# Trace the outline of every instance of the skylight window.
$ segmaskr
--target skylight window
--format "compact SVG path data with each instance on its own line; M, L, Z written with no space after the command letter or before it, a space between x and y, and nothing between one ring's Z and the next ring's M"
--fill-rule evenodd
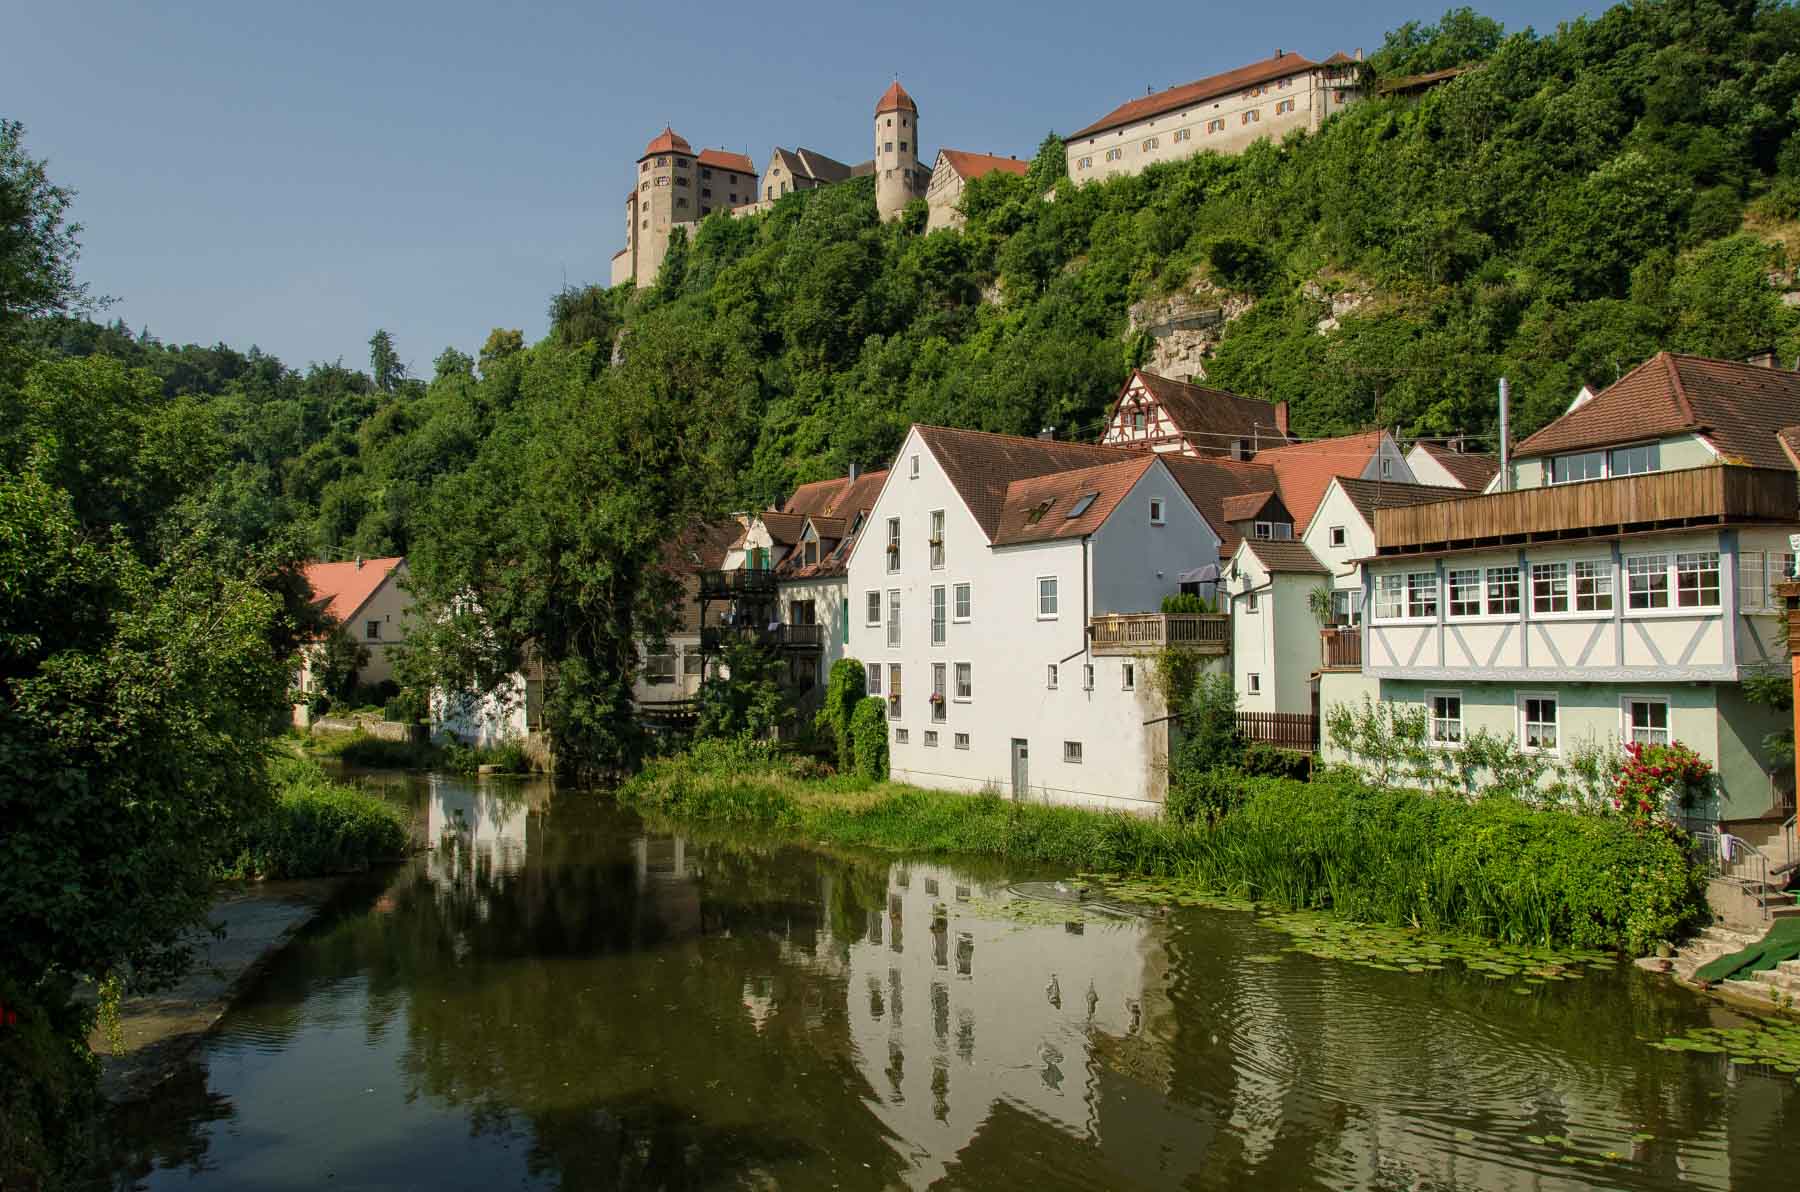
M1079 517L1087 511L1098 498L1098 492L1090 492L1081 495L1065 517L1072 520Z
M1053 502L1053 498L1042 502L1028 511L1026 518L1026 525L1037 525L1049 510Z

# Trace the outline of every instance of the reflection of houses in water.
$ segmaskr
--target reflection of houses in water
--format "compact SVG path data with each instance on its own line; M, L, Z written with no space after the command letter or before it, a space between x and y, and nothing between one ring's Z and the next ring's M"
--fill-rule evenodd
M914 1150L917 1183L930 1183L946 1174L945 1161L991 1130L994 1119L1016 1110L1073 1137L1101 1142L1100 1041L1130 1040L1144 1028L1146 971L1159 969L1160 939L1144 921L1131 919L1025 924L978 909L981 903L1005 899L1005 892L936 867L895 865L890 872L885 911L868 914L863 936L848 943L850 1023L858 1060L875 1098L874 1111L900 1138L929 1143Z
M442 886L455 885L468 874L488 878L516 875L524 868L530 843L531 812L541 809L549 788L541 784L478 784L468 780L433 774L429 777L428 840L433 850L427 868L433 881Z
M640 896L637 903L639 919L651 919L663 935L677 937L698 934L702 929L701 869L689 861L686 838L680 836L654 837L645 835L635 838L632 843L635 888Z

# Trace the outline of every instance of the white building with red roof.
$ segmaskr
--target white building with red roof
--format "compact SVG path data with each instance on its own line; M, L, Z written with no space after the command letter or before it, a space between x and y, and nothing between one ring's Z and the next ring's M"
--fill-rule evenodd
M406 566L404 556L366 559L359 556L347 562L309 562L303 571L313 593L314 603L368 652L368 660L357 674L357 682L371 687L393 678L393 665L388 651L405 639L412 614L413 596L404 589ZM315 690L314 671L318 646L303 649L299 688L304 691Z

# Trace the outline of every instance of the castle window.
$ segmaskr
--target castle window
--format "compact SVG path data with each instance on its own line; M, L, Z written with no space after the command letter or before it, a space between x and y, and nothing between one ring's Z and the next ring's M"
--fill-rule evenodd
M1141 143L1141 151L1149 151L1157 148L1160 142L1158 137L1154 137L1146 139Z
M656 166L661 167L665 166L669 163L667 157L659 157L655 159Z
M710 179L712 176L712 170L709 168L702 168L701 173L703 179Z
M900 151L903 152L907 151L908 147L908 142L902 140L899 144Z
M1185 142L1191 140L1191 129L1182 128L1175 131L1173 138L1175 142Z
M688 187L690 184L688 179L684 177L678 177L674 180L677 187Z
M640 162L640 172L647 172L650 164L648 161Z
M666 176L659 176L654 179L654 185L658 187L666 187L669 182L669 178Z
M1122 155L1122 150L1118 148L1108 149L1105 155L1105 160L1110 161L1118 160Z
M1265 87L1257 86L1249 89L1247 93L1250 97L1256 97L1261 95L1264 93Z
M1295 109L1295 102L1292 98L1287 100L1279 101L1276 105L1276 114L1292 113Z
M894 143L890 141L884 142L883 151L886 152L892 152L894 149Z
M737 193L733 192L728 195L729 201L732 205L737 205L738 201L738 197Z
M1222 119L1214 119L1208 121L1206 125L1206 131L1210 134L1223 131L1225 127L1225 121Z
M1079 159L1078 164L1078 168L1087 169L1092 167L1092 156L1086 156Z
M677 197L675 201L675 206L678 208L686 208L688 205L688 201L686 197Z
M709 198L712 196L712 192L710 188L702 188L702 198Z
M1290 85L1291 79L1287 78L1282 78L1277 83L1277 87L1283 89L1287 88Z
M1246 125L1260 121L1260 111L1257 109L1251 109L1243 112L1241 122Z
M711 212L711 207L703 205L701 208L701 215L704 216Z
M640 184L640 191L647 191L650 186L650 181L646 181Z

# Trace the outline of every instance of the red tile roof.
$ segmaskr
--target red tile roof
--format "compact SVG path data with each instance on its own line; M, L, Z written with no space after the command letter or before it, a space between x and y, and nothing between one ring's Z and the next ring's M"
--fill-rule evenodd
M404 557L387 557L345 562L315 562L305 565L305 576L314 594L314 604L323 604L328 615L339 623L349 622L395 569L404 562Z
M1156 457L1148 453L1131 453L1112 462L1013 481L1006 488L998 529L991 539L996 546L1088 535L1099 529L1146 472L1156 465ZM1089 494L1093 498L1077 517L1069 516Z
M1445 469L1466 490L1481 492L1499 471L1498 457L1488 454L1455 451L1441 444L1420 442L1418 446L1427 455Z
M1171 453L1160 456L1186 495L1219 537L1221 557L1229 557L1241 539L1226 512L1226 504L1236 497L1270 492L1276 485L1276 476L1272 469L1263 463L1231 460L1217 457L1190 457Z
M1290 438L1277 428L1277 406L1266 401L1186 383L1139 369L1128 378L1109 414L1109 423L1136 380L1155 398L1178 428L1198 450L1228 456L1238 440L1247 440L1254 450L1285 444Z
M767 511L757 515L768 531L772 542L779 545L792 545L798 543L804 528L805 516L789 512Z
M744 173L754 176L757 172L753 163L747 155L709 148L701 151L697 158L700 165L719 168Z
M1778 438L1795 468L1800 470L1800 425L1782 428L1778 433Z
M1256 462L1273 468L1284 503L1293 515L1296 533L1303 532L1317 508L1331 479L1335 477L1360 477L1383 442L1383 431L1368 432L1270 449L1257 453Z
M1065 137L1070 141L1150 118L1312 68L1318 64L1298 54L1287 53L1146 96L1125 103L1093 123Z
M1755 365L1660 352L1585 403L1526 438L1514 451L1517 458L1533 458L1560 452L1593 449L1690 432L1705 437L1731 463L1786 469L1794 466L1778 437L1782 429L1800 423L1800 373Z
M1286 521L1291 519L1272 489L1224 498L1221 508L1221 514L1226 522L1240 522L1255 519L1273 504L1280 510L1281 516L1277 519L1264 519Z
M947 149L940 149L941 154L954 172L965 180L972 180L996 171L1000 171L1022 176L1029 170L1029 162L1010 157Z
M991 542L998 531L1007 490L1014 481L1060 472L1115 463L1120 459L1120 448L922 425L914 427Z
M896 79L882 95L875 109L877 115L890 111L909 110L916 114L918 110L915 102Z
M678 134L674 133L671 127L665 126L664 130L650 141L641 155L640 159L658 154L675 153L691 155L692 151L689 143Z
M1304 543L1298 540L1253 540L1245 540L1244 547L1256 556L1266 570L1272 573L1307 573L1330 574L1329 568L1318 559Z
M887 469L863 473L853 481L846 476L800 485L781 506L782 512L811 516L826 516L854 520L855 514L871 509L888 474Z

